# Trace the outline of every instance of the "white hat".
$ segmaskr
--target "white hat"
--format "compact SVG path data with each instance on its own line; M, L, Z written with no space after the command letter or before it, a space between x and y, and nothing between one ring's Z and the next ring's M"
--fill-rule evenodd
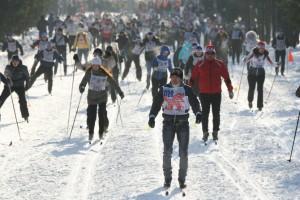
M92 65L101 65L101 59L99 57L95 57L90 61Z

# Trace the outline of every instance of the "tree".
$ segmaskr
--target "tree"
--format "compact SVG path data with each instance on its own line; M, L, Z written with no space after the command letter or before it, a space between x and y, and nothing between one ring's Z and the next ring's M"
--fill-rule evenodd
M37 21L40 19L40 15L44 15L48 8L51 3L51 0L0 0L0 11L1 15L0 20L1 27L0 36L1 37L8 33L21 34L26 31L30 28L36 26Z

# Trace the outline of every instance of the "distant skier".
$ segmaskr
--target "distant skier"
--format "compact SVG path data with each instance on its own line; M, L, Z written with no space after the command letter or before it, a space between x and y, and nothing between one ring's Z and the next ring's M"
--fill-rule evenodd
M281 64L273 62L269 56L269 52L265 47L265 43L261 41L257 43L257 47L253 48L252 52L245 58L244 62L250 62L250 67L248 71L248 82L249 86L248 95L249 108L251 109L253 106L252 102L254 98L254 93L256 85L257 83L257 107L259 111L261 111L263 107L263 86L265 79L265 68L264 70L265 61L268 61L272 66L277 67Z
M210 107L212 107L213 119L213 133L212 131L213 140L218 140L218 134L220 123L221 92L222 92L221 87L222 83L220 78L223 78L229 92L230 99L232 99L234 95L232 89L233 89L229 75L228 71L223 61L216 59L216 53L214 45L207 45L205 49L205 56L204 60L199 61L194 68L191 79L190 80L189 85L193 87L195 85L195 81L199 79L199 83L200 97L201 105L203 109L202 125L203 137L203 141L206 142L209 136L208 121L210 111Z
M171 161L173 149L173 143L176 133L179 146L179 154L180 160L178 180L181 189L185 189L186 185L185 183L186 179L188 166L188 152L189 136L190 132L188 119L190 107L191 105L193 112L196 116L196 122L198 125L201 121L201 110L199 102L192 89L183 83L183 71L179 68L173 68L170 76L171 82L161 87L158 93L155 97L150 111L148 124L151 128L155 128L155 119L162 107L163 115L163 126L162 130L164 147L163 156L163 168L165 181L164 186L166 189L170 187L172 179L172 170Z
M45 50L39 52L35 55L35 59L38 61L40 61L40 65L36 72L35 73L31 78L28 89L31 88L35 81L41 74L45 73L45 75L48 81L48 91L50 95L52 91L53 79L53 67L55 63L56 62L53 61L58 60L59 63L63 62L63 57L59 55L57 51L53 49L53 43L50 41L48 41L47 45Z
M19 98L20 109L22 117L23 118L28 122L29 113L28 110L27 103L25 95L25 91L28 87L29 79L29 73L27 67L28 66L23 65L18 55L13 55L10 64L6 66L4 74L7 77L5 86L0 97L0 108L1 108L5 101L11 94L11 93L16 92ZM1 73L1 80L3 83L3 76ZM25 88L24 86L24 82L26 82Z
M280 30L277 34L275 38L274 38L272 42L272 46L275 50L275 61L278 62L279 62L280 59L281 65L281 75L284 76L285 66L286 49L289 45L289 42L287 38L284 34L282 30ZM275 72L276 70L276 75L278 75L279 69L279 67L276 67Z
M7 39L3 44L2 48L2 52L6 51L7 49L8 57L8 62L10 62L13 55L18 54L18 48L20 51L20 55L23 56L24 54L23 48L21 44L16 40L13 38L13 34L12 33L8 33L10 34L7 34Z
M112 75L106 69L101 66L101 61L99 57L94 57L91 61L92 67L87 70L79 86L80 93L83 93L87 83L89 87L87 98L88 104L87 117L89 132L89 140L92 141L94 134L94 130L97 112L97 108L98 106L99 128L99 138L102 139L104 131L108 127L105 127L105 120L107 117L106 105L108 97L106 89L106 81L116 90L122 99L124 98L124 94L116 82L112 79Z

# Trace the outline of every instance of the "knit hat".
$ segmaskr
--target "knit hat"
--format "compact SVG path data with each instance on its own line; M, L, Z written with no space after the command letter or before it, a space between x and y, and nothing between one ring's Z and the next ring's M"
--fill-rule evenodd
M93 52L93 53L98 55L101 56L103 55L103 53L101 49L100 48L96 48Z
M205 48L205 53L212 53L210 52L216 53L215 48L215 46L213 45L207 45Z
M196 51L202 52L202 48L199 44L196 48Z
M153 32L150 31L146 34L149 36L153 36Z
M51 41L48 41L47 44L47 46L51 46L52 48L53 44Z
M101 65L101 59L99 57L95 57L90 61L92 65Z
M171 76L175 75L181 78L182 80L183 78L183 72L180 68L176 67L172 69L170 77Z
M43 37L47 37L47 33L45 32L44 32L40 35Z
M265 42L261 41L259 43L258 41L257 47L260 48L265 48Z
M20 61L20 57L16 54L14 55L13 55L11 60L13 60Z

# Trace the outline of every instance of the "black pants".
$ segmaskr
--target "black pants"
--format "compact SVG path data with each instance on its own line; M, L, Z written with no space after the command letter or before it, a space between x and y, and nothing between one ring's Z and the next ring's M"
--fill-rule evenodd
M257 82L257 94L258 92L257 101L257 108L263 108L263 86L265 78L265 74L262 75L258 76L252 75L248 75L248 83L249 87L248 94L248 101L251 102L253 101L254 97L254 93L256 85Z
M152 77L152 94L153 100L157 94L159 90L162 86L166 85L167 81L167 77L165 78L160 79L156 79Z
M141 80L142 74L142 70L141 68L139 55L131 55L133 56L129 56L128 59L125 64L125 68L123 72L122 79L123 80L125 79L129 72L131 65L132 61L134 62L136 69L136 77L140 82Z
M213 119L213 131L219 131L220 121L220 115L221 97L221 93L214 94L200 93L200 98L202 110L202 128L203 132L208 132L208 120L210 111L210 107L212 107Z
M238 63L239 65L240 61L241 45L239 41L234 41L232 45L232 64L235 64L235 56L237 60L237 65Z
M109 123L107 115L106 104L106 102L104 102L99 104L93 105L88 105L87 114L87 119L89 130L89 134L94 134L94 130L96 118L97 112L97 106L98 108L99 126L99 136L101 135L102 137L105 128L107 128Z
M40 66L42 65L40 65L36 72L31 78L30 82L29 83L29 88L33 85L36 80L41 74L45 73L45 77L48 81L48 91L50 94L52 90L53 80L53 72L52 67Z
M285 62L286 52L285 50L281 51L276 50L275 53L275 61L278 62L279 62L279 58L281 62L281 73L283 74L285 70ZM280 67L276 67L276 74L278 74L279 68Z
M27 108L27 103L25 95L25 91L24 87L13 87L15 86L11 87L11 93L16 92L19 98L20 109L22 117L23 118L27 118L29 117L28 106ZM8 87L6 85L3 90L0 98L0 108L1 108L5 101L10 95L10 91Z

